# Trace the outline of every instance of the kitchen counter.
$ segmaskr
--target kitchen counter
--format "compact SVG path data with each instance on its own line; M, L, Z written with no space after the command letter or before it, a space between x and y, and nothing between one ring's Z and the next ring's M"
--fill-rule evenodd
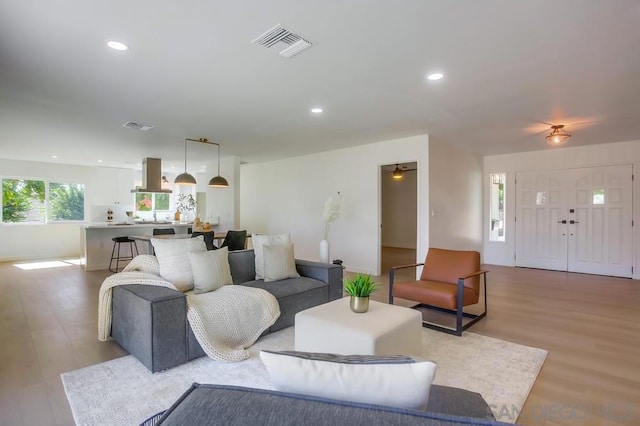
M101 270L108 269L109 264L113 247L113 237L152 235L154 228L173 228L176 234L187 234L189 228L193 228L193 223L184 221L180 222L175 221L173 222L157 221L159 222L142 222L131 224L118 223L96 222L85 223L82 230L82 237L81 245L83 249L84 266L87 271ZM137 244L138 254L148 254L148 244ZM128 254L128 247L124 246L121 249L121 255L124 253ZM213 226L218 225L212 223Z
M114 222L110 223L106 222L100 222L86 223L84 226L85 229L100 229L121 228L119 227L128 228L133 228L142 227L149 228L167 226L167 227L178 226L192 226L193 222L188 222L180 221L182 222L172 221L159 221L157 222L140 222L132 224L121 222Z

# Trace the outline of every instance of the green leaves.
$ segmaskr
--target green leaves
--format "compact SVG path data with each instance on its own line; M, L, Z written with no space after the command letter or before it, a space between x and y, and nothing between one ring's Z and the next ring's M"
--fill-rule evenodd
M376 285L371 276L367 274L358 273L352 278L344 278L343 281L344 291L352 296L359 297L367 297L376 290Z

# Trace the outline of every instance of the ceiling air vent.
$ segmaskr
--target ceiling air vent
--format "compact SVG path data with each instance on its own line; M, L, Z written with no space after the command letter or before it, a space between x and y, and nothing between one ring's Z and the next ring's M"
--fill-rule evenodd
M252 43L264 46L264 47L269 48L276 47L280 55L286 58L289 58L312 46L312 42L278 24L252 41Z
M122 127L140 130L141 131L147 131L155 127L152 125L138 123L136 122L129 121L125 123L124 123Z

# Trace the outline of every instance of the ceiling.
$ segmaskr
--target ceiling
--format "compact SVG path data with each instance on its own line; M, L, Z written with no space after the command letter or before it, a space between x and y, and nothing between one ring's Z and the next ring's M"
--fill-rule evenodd
M574 135L565 146L578 146L640 139L640 3L636 0L487 0L471 2L437 0L365 0L301 2L297 0L202 1L115 0L96 2L72 0L0 0L0 158L133 168L145 157L162 157L164 167L183 168L185 138L206 137L221 144L221 156L237 156L244 162L258 162L427 133L432 137L482 155L549 149L543 134L552 124L563 124ZM278 23L316 43L309 49L289 59L251 41ZM216 150L203 144L189 145L189 169L216 163ZM113 51L104 44L115 39L132 46L128 52ZM155 126L152 130L142 131L121 127L128 120ZM425 74L438 70L446 75L441 81L426 81ZM323 114L311 114L311 107L323 107Z

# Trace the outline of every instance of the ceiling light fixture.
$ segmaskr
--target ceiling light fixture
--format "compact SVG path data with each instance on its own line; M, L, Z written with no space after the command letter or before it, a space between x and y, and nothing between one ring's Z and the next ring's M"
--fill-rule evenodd
M311 112L315 114L319 114L323 112L323 109L321 108L319 108L315 107L317 108L313 108L312 107Z
M399 167L397 163L396 166L396 167L392 174L392 178L395 180L401 180L403 177L403 172Z
M214 142L210 142L207 138L191 139L187 138L185 141L185 149L184 172L176 177L174 183L184 185L196 185L196 179L191 175L187 171L187 141L197 142L205 144L216 145L218 155L217 159L218 165L218 174L210 180L208 185L211 187L228 187L229 185L228 181L220 175L220 145Z
M131 48L127 45L121 42L117 41L108 41L107 43L108 47L109 47L115 50L122 51L126 51L130 49Z
M563 144L571 137L571 133L567 132L563 130L564 125L551 125L551 132L544 137L550 145L558 146Z
M427 79L431 81L436 81L441 79L445 76L441 73L432 73L428 75L427 74Z

